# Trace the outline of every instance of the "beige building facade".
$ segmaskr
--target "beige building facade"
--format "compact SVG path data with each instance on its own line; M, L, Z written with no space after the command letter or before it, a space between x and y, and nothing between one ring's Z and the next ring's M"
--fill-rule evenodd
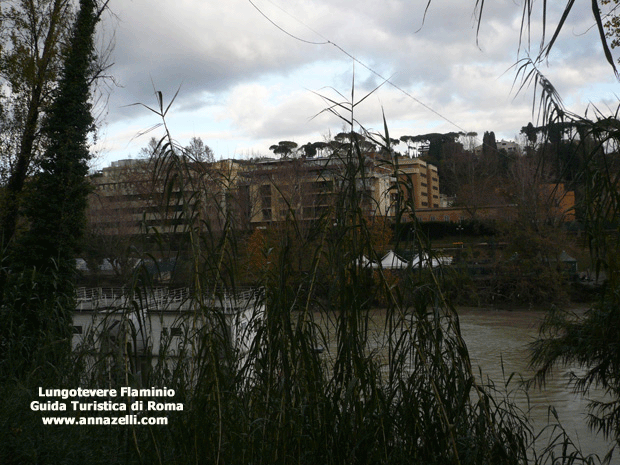
M90 196L88 216L91 229L98 234L105 235L134 236L154 228L161 234L171 234L182 231L191 221L197 223L208 221L212 227L221 226L231 214L237 218L243 215L243 208L237 204L236 190L240 172L244 166L233 160L224 160L213 163L186 163L178 168L152 160L142 159L132 159L113 162L110 166L91 176L93 191Z
M394 167L397 172L398 185L393 186L391 198L392 206L392 217L403 204L403 200L412 196L413 203L416 210L432 208L437 208L441 207L440 198L439 179L437 167L418 158L398 157L393 160Z
M162 235L182 232L192 218L215 229L222 228L226 221L234 221L234 226L240 229L251 229L283 221L290 217L303 221L312 221L326 216L333 217L339 197L344 191L351 188L349 170L355 170L355 188L364 216L394 218L400 208L406 208L403 198L412 198L417 214L426 217L425 210L435 210L441 207L437 167L417 158L398 157L387 163L375 154L351 162L335 156L323 157L266 159L254 161L224 160L212 163L186 163L177 173L146 159L119 160L92 176L93 192L90 197L89 218L92 230L101 235L133 236L155 230Z
M347 167L344 161L335 157L315 157L309 158L269 159L254 163L242 176L245 180L240 183L240 189L245 189L251 226L257 226L283 221L292 216L299 220L316 220L326 215L333 216L338 198L345 188L345 183L350 182L345 174ZM387 216L390 208L389 192L394 180L391 171L368 157L355 179L355 188L359 195L364 214L368 216Z

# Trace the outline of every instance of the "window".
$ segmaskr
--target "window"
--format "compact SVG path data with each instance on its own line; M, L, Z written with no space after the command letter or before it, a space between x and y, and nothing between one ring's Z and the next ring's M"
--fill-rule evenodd
M167 336L173 337L177 336L182 336L182 328L180 327L174 327L170 328L166 327L162 327L162 336L165 337L169 337Z
M268 209L270 208L272 204L271 199L271 189L270 185L263 185L261 186L260 187L260 192L262 208L264 209Z

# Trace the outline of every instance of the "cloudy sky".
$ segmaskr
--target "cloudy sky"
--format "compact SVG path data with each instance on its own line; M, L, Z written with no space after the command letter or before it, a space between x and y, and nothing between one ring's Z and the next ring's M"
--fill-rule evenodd
M117 85L111 86L107 110L95 149L100 153L94 166L101 168L118 159L135 157L151 136L161 136L161 130L137 137L140 133L160 122L159 117L140 104L156 107L155 91L162 91L166 106L178 91L166 121L176 141L185 145L191 137L200 137L221 158L271 155L268 147L284 139L303 145L343 131L343 122L326 110L332 101L343 102L358 100L380 87L355 107L355 118L369 130L382 131L382 112L388 121L391 137L453 131L477 132L494 131L498 139L513 139L532 118L532 88L518 95L514 88L515 62L526 53L527 38L519 45L522 8L519 0L495 0L486 2L480 31L476 37L475 0L433 0L425 15L426 0L175 0L111 0L112 16L107 17L101 29L101 43L114 42L111 71ZM590 103L604 109L617 107L619 86L603 56L587 0L578 2L547 62L540 68L558 90L569 110L583 112ZM540 12L535 10L531 25L532 54L537 53L540 36ZM564 2L558 1L548 15L550 24L557 24Z

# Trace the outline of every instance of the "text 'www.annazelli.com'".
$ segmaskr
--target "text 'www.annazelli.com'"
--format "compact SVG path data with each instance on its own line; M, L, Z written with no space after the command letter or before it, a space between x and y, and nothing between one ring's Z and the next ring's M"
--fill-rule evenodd
M124 415L126 416L112 417L55 417L42 417L42 421L44 425L76 425L80 426L91 425L108 425L112 426L117 425L141 425L145 426L152 425L168 425L168 417L138 417L138 415Z
M116 389L84 389L80 387L73 389L38 388L39 399L30 401L30 407L31 411L47 412L47 416L42 417L43 425L109 425L113 426L142 425L168 425L168 417L147 416L149 412L180 412L184 410L183 402L174 402L175 390L170 388L153 388L136 389L129 387L121 387L120 391ZM106 416L108 412L119 412L120 416ZM70 412L74 412L75 416L65 414ZM102 417L95 412L102 412Z

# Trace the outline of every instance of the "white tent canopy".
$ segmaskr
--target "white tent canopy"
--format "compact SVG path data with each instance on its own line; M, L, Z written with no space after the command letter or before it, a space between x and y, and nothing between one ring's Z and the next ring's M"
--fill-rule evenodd
M381 268L386 269L401 269L407 267L407 262L398 257L394 252L390 250L381 260ZM380 266L377 264L373 264L374 269Z
M412 259L411 266L414 268L425 268L430 266L432 268L438 267L444 265L450 265L452 262L452 257L434 257L430 258L430 260L428 256L423 256L417 255Z
M385 269L404 269L408 267L409 263L401 258L391 250L381 259L380 263L374 262L363 256L355 261L356 265L360 264L364 267L380 268ZM412 268L426 268L430 266L432 268L449 265L452 263L452 257L432 257L430 260L428 256L424 256L416 255L410 263Z
M365 268L366 267L370 266L375 267L375 263L368 259L367 257L363 256L362 257L354 261L355 265L360 265Z

